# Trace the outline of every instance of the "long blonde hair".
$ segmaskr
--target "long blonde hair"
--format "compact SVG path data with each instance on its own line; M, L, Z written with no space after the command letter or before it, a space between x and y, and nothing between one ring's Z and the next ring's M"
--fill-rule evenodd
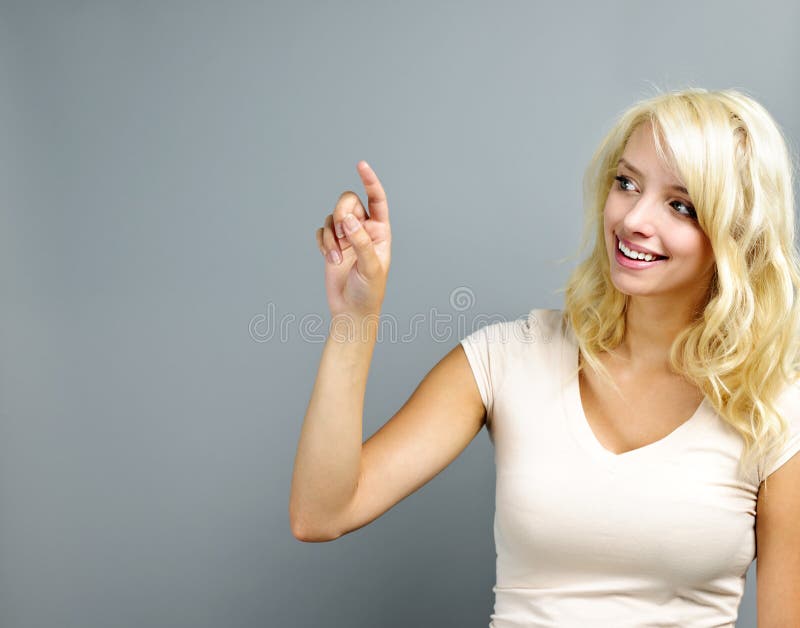
M675 338L669 354L670 367L702 390L721 418L737 431L745 442L739 466L740 477L746 477L756 462L766 466L788 437L788 426L775 403L786 387L797 380L800 369L800 261L794 243L795 231L792 158L781 130L766 109L750 97L736 90L711 91L692 88L658 94L638 102L623 112L595 152L583 178L586 209L582 249L594 238L593 251L574 269L565 288L564 324L572 327L585 362L614 386L598 358L600 353L613 350L623 341L628 297L612 284L603 228L603 210L621 156L629 137L641 123L651 122L658 155L682 178L695 208L700 227L710 240L716 265L705 303L689 326Z

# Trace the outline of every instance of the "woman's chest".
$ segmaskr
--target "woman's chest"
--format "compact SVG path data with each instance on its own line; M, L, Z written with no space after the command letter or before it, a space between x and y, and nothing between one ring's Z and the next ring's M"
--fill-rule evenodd
M611 453L622 454L654 443L666 437L695 414L703 398L702 392L687 383L666 377L625 381L619 392L612 389L595 373L585 369L579 373L579 393L583 417L600 445Z
M577 386L562 387L556 383L512 376L496 401L492 431L497 471L495 529L498 552L503 554L504 573L518 583L547 584L535 578L571 580L577 574L614 572L665 576L679 585L746 571L755 553L753 526L758 486L736 478L736 470L742 444L738 436L707 408L696 415L690 425L654 444L617 456L599 447L579 413Z
M508 576L512 574L520 586L554 586L553 581L565 583L595 574L615 574L665 580L677 588L745 573L755 555L754 517L747 495L722 482L643 472L607 474L575 464L572 472L554 473L552 467L539 469L533 462L526 473L506 472L498 467L496 491L495 532L499 555L503 554Z

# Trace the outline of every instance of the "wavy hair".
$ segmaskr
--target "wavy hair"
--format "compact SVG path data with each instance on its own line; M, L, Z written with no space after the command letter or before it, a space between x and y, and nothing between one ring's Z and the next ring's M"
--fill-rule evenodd
M716 264L706 298L689 325L676 336L669 353L670 368L697 386L706 396L722 419L742 437L744 444L737 471L744 478L760 463L759 475L786 440L789 428L778 408L778 399L787 386L797 381L800 364L800 303L800 263L794 242L795 232L793 187L795 172L785 137L775 121L762 105L740 91L691 88L658 94L639 101L623 112L596 150L584 174L585 223L581 249L587 248L594 236L594 246L588 257L575 268L566 285L562 325L572 327L584 360L615 389L619 390L598 358L599 353L614 350L624 339L628 298L612 284L604 234L603 213L607 196L616 174L617 163L631 134L642 123L651 122L657 153L682 179L696 211L699 225L711 242Z

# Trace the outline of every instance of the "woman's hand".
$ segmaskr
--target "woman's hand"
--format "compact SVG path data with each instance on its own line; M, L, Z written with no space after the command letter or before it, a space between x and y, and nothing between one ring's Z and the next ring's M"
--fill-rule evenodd
M322 227L316 230L317 244L325 259L325 284L329 309L332 316L349 315L360 320L367 316L379 316L384 296L391 255L391 236L388 205L384 190L377 176L365 161L361 161L356 165L367 195L369 215L357 195L351 191L344 192L339 198L333 213L327 216ZM355 218L355 228L349 228L345 219L349 213ZM339 254L338 263L331 258Z

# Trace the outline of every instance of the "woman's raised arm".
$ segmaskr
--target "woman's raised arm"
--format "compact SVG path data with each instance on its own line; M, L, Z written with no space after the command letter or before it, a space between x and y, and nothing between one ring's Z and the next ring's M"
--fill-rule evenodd
M430 480L458 456L480 430L485 420L485 409L463 347L456 346L432 368L399 411L362 445L364 395L389 267L391 239L386 198L378 177L364 161L357 165L368 195L369 217L356 194L345 192L316 235L320 252L326 257L325 282L332 319L331 332L326 342L298 444L293 473L289 509L292 534L302 541L329 541L366 525ZM359 224L337 236L338 226L349 212L355 216ZM328 256L333 250L341 255L339 264Z

